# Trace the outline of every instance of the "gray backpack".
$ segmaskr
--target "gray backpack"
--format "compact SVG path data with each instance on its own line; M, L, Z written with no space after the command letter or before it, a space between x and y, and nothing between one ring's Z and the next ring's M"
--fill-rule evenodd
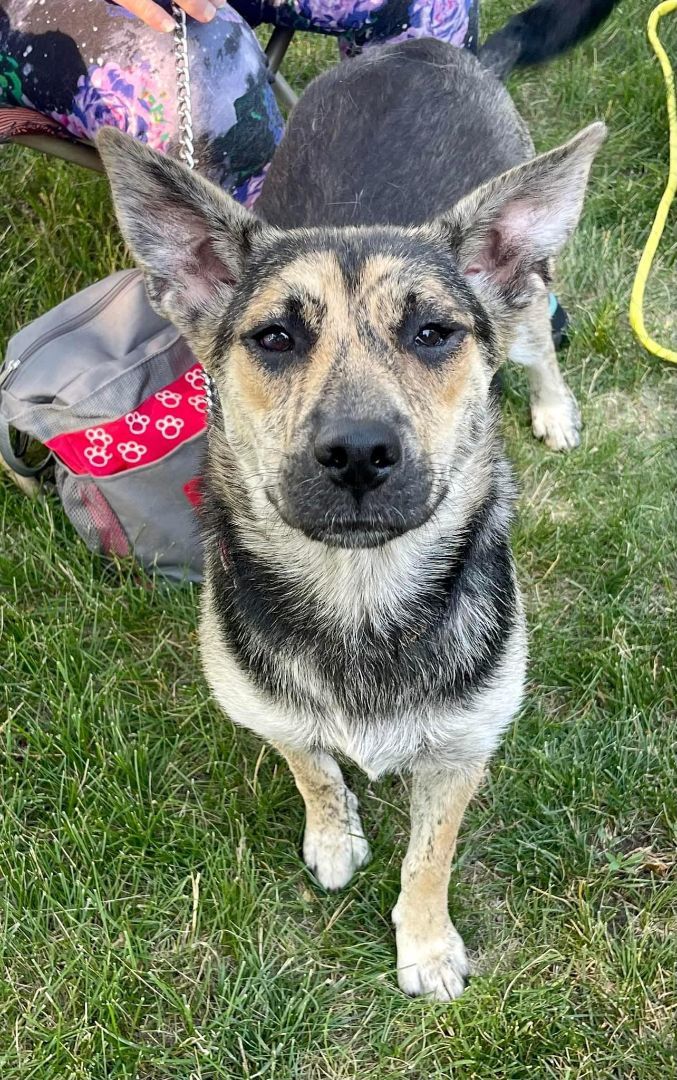
M205 444L207 401L203 371L174 327L152 312L139 270L118 272L75 295L17 333L9 343L5 362L0 372L0 452L10 470L22 477L51 476L71 522L90 549L105 554L134 555L144 566L173 579L198 581L202 575L202 553L197 530L196 507L199 500L199 477ZM27 463L26 447L33 440L45 446L49 461L34 467Z

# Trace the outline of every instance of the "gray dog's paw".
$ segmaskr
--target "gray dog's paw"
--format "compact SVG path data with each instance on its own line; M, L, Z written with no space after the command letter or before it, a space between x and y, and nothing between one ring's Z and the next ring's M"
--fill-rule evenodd
M568 451L578 446L580 442L581 420L580 412L575 397L566 387L560 399L547 402L533 401L531 406L532 428L534 434L537 438L542 439L549 448L556 451Z

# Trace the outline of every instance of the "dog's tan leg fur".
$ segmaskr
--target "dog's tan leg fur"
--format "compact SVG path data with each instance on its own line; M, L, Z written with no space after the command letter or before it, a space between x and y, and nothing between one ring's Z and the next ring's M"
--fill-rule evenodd
M304 801L306 810L306 823L303 848L304 861L323 887L329 890L336 890L345 886L354 874L369 858L369 848L362 829L356 796L346 786L340 768L330 755L323 753L304 753L278 745L276 747L288 763Z
M580 413L574 396L564 381L557 359L552 336L548 294L544 289L526 308L509 348L509 359L526 367L529 379L532 426L534 435L545 442L551 449L561 451L573 449L580 443Z
M400 896L393 912L393 921L396 928L398 980L401 989L410 996L429 995L435 1000L448 1001L459 996L464 989L468 966L463 942L450 919L448 911L448 888L451 865L460 824L466 808L482 777L483 769L454 772L426 768L414 771L411 795L411 838L402 867Z

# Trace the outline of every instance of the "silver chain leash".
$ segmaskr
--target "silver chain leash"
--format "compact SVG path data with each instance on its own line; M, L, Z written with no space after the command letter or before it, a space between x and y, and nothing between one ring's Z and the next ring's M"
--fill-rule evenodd
M172 3L172 13L175 20L174 40L177 81L177 106L180 140L180 156L185 165L192 170L198 169L198 161L195 154L193 133L191 89L188 49L186 12L175 3ZM203 368L203 387L207 401L207 415L210 419L213 415L216 392L212 379Z
M198 164L195 154L193 134L191 92L186 17L186 12L175 3L172 3L172 13L175 20L174 41L174 46L177 81L177 107L181 145L180 156L184 163L191 169L196 169Z

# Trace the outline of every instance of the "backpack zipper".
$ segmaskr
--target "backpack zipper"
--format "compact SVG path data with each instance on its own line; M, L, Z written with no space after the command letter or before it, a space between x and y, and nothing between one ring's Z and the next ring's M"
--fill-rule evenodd
M45 332L20 354L11 361L6 363L0 371L0 387L5 384L9 376L13 373L46 344L85 324L97 315L102 308L116 297L135 280L138 275L139 271L132 271L129 276L118 282L108 291L84 311L72 317L55 330Z

